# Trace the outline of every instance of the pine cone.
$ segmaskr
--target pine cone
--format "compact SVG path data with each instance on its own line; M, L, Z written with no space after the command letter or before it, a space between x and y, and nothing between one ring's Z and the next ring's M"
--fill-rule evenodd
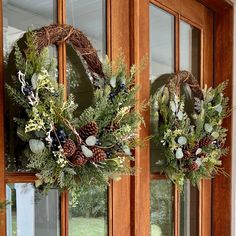
M76 150L75 154L72 156L70 162L71 160L72 164L79 166L82 166L86 164L87 160L83 153L81 152L82 151Z
M199 165L195 162L194 162L189 166L189 170L192 171L197 171L199 169Z
M83 126L79 129L79 134L82 139L83 140L85 141L87 137L92 136L92 135L96 136L98 132L98 127L96 122L94 121L91 122Z
M74 154L76 150L76 146L73 140L69 139L68 138L63 146L64 153L66 157L70 157Z
M98 163L106 159L106 155L105 151L97 147L92 147L91 150L93 153L93 157L88 160L91 162Z
M202 138L199 142L199 147L205 147L212 143L212 141L209 137L206 137Z
M120 128L120 125L116 122L111 122L105 129L107 133L116 131L116 130Z
M186 160L190 159L192 157L192 153L191 152L187 150L183 150L183 154L184 154L183 158Z

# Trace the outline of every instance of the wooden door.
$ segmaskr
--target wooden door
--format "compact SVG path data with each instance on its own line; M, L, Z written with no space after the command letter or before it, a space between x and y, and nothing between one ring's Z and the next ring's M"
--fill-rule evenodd
M150 1L134 1L134 39L133 43L134 53L134 62L139 63L142 56L148 53L149 57L149 68L145 70L142 74L138 76L137 81L141 86L141 91L139 97L141 100L147 98L152 92L156 80L165 74L175 72L181 70L187 70L192 72L202 86L206 85L213 86L213 11L209 9L200 3L194 0L181 0L175 1L167 0L152 0ZM160 159L158 157L158 150L155 149L155 145L151 141L149 146L137 150L136 164L138 168L142 169L134 181L135 211L135 217L133 230L136 235L148 235L150 230L152 235L157 235L161 233L164 235L211 235L211 181L202 181L200 189L190 187L189 183L185 184L184 194L180 195L175 186L163 175L159 171L157 163ZM140 208L146 214L148 209L142 207L145 203L150 205L151 210L150 217L146 218L139 214ZM149 126L140 132L140 136L144 137L147 133L152 134L152 126ZM152 121L147 111L144 116L148 125ZM146 193L150 187L150 199ZM150 158L150 168L147 162L147 158ZM151 222L151 227L146 225L148 221ZM135 15L139 9L140 16ZM140 228L142 222L146 223Z

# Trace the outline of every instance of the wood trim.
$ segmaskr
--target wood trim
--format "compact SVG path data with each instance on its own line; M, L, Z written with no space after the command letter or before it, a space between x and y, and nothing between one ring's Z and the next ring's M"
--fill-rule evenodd
M111 30L111 19L112 21L111 14L111 0L106 0L106 32L107 38L106 36L107 46L106 44L107 50L107 56L108 54L111 60L112 58L112 49ZM108 232L108 235L111 236L113 235L113 197L114 199L113 192L113 181L110 181L110 185L108 188L108 220L108 224L107 228Z
M212 206L211 199L211 180L202 180L201 185L200 183L199 200L199 216L200 214L199 221L199 235L202 236L207 236L211 235L211 210Z
M174 185L174 236L180 236L180 194L176 185Z
M209 8L210 8L215 11L218 12L223 11L221 10L226 10L228 8L232 8L233 6L233 2L230 0L196 0L200 2L201 2L201 3Z
M110 58L114 60L119 56L120 50L125 54L126 60L127 65L130 65L130 31L129 18L130 10L129 1L125 0L109 0L108 3L109 18L107 22L109 23L108 32L109 37L108 42L108 54ZM120 181L116 182L114 181L110 190L109 198L109 202L111 202L109 219L110 227L109 232L111 236L131 235L131 202L130 198L131 194L131 181L129 176L124 176Z
M37 178L35 175L35 173L19 173L16 172L12 173L6 173L5 178L5 182L8 183L31 183L38 179Z
M67 97L67 90L66 69L66 43L62 43L58 45L58 67L59 83L60 83L64 85L64 98L66 101ZM67 236L69 233L69 213L68 215L69 207L69 196L68 192L64 192L62 193L61 194L61 205L60 203L61 211L61 236ZM65 24L66 22L66 0L58 0L58 23L61 24Z
M179 15L177 11L173 10L175 9L177 8L171 7L175 5L176 4L164 4L167 2L163 1L163 2L159 0L150 0L150 3L162 9L170 14L175 16L178 17L178 15Z
M180 32L180 16L178 13L177 16L175 18L175 27L174 31L175 29L174 35L175 33L175 47L174 51L175 57L175 72L176 72L180 70L180 36L179 38Z
M60 197L61 197L60 203L61 211L61 220L60 218L61 222L61 236L65 236L69 235L69 231L68 233L69 227L69 221L68 223L69 215L68 209L69 205L69 199L68 192L63 192Z
M112 180L108 189L108 235L111 236L113 235L113 182Z
M58 66L59 82L65 85L65 100L66 98L66 90L67 86L66 85L66 44L64 43L62 43L58 45ZM66 0L58 0L58 24L65 24L66 22Z
M132 208L134 208L134 215L133 224L132 235L141 236L150 234L150 160L149 162L150 151L149 142L142 147L137 147L135 150L135 167L141 170L136 173L133 184L134 189L134 201L132 204ZM149 2L145 0L132 0L132 4L131 27L133 35L131 43L132 53L131 55L132 61L135 65L139 66L144 58L145 57L149 58ZM141 88L137 95L137 110L140 107L142 102L147 99L150 95L150 82L149 78L150 74L149 69L149 64L148 62L144 70L136 76L136 84L141 85ZM149 135L149 127L145 126L139 132L140 140ZM150 115L148 110L142 113L146 123L148 124L150 120ZM140 215L140 210L142 212Z
M1 0L0 7L0 110L1 108L0 117L0 136L1 134L0 143L0 193L0 201L4 201L6 198L5 173L5 153L4 148L5 150L4 141L4 91L4 63L3 42L3 13L2 6L3 4ZM5 236L6 234L6 213L4 210L0 215L0 235Z
M159 180L167 180L168 178L166 175L158 173L151 173L150 175L150 179Z
M224 124L228 131L226 146L230 147L229 153L227 157L223 157L222 160L224 170L230 175L226 177L222 175L216 176L213 180L212 203L213 201L212 216L212 235L216 236L220 236L222 235L227 236L231 236L231 205L231 178L232 169L231 171L232 159L232 134L231 130L232 124L232 117L230 117L225 120ZM233 63L233 16L234 14L233 7L230 7L223 9L215 14L215 81L214 79L215 85L228 79L229 84L225 93L230 99L230 104L232 103Z

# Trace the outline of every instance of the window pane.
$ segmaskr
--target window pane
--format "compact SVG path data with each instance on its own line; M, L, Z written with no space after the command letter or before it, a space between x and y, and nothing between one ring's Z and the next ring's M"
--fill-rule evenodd
M200 51L201 45L201 31L198 29L183 21L180 21L180 69L190 71L200 82L200 57L201 49Z
M180 224L180 235L185 236L198 236L199 234L199 192L197 188L190 185L189 181L185 183L184 188L183 194L181 196L181 208L180 213L181 211Z
M30 27L36 28L56 22L57 15L56 14L57 11L56 6L56 0L43 0L39 1L35 0L3 0L3 32L4 56L6 61L9 54L15 41L22 36L25 31ZM18 138L17 133L17 128L16 124L13 120L14 117L18 117L22 116L21 111L18 106L14 104L10 98L6 94L5 99L5 148L6 166L8 171L21 171L25 169L27 161L23 151L25 143ZM12 75L15 75L16 71L11 65L5 69L5 81L10 84L12 84Z
M80 105L76 112L75 110L75 115L77 115L81 114L83 110L91 105L92 105L94 96L93 97L94 92L92 83L91 82L90 78L86 72L84 67L78 55L75 51L72 46L68 45L67 45L66 49L67 57L66 71L67 85L67 91L68 95L73 94L76 102Z
M106 13L105 15L106 9L106 0L70 0L66 1L67 23L72 25L76 28L78 28L90 39L93 46L97 51L99 56L102 57L105 55L106 51Z
M151 59L150 57L151 71L151 81L154 82L156 78L163 74L174 72L174 16L159 8L151 4L150 7L150 53Z
M151 210L150 208L151 218L151 235L154 236L170 236L174 234L174 226L173 205L173 186L170 180L151 180L151 192L150 197L151 197L150 201L151 205L150 204Z
M79 197L78 203L73 206L70 203L69 212L69 236L101 236L108 235L107 227L107 206L108 202L107 195L107 189L101 189L97 187L94 187L89 189L82 191Z
M166 78L170 75L168 74L174 72L174 16L151 4L150 7L150 55L151 85L151 95L153 95L158 89L162 83L164 83ZM150 148L151 162L150 160L151 168L151 173L158 172L158 163L162 157L161 153L158 147L156 142L152 139L150 142ZM157 122L155 112L154 110L151 110L150 130L152 135L156 134L156 124Z
M200 83L200 72L201 66L200 68L201 56L201 31L195 27L181 20L180 25L180 70L187 70L191 72ZM193 236L198 235L199 229L199 191L196 187L191 186L189 182L186 182L184 188L184 192L181 196L181 204L180 235L187 236Z
M152 96L160 86L160 84L165 82L165 78L167 78L170 73L174 72L174 16L159 8L151 4L150 7L150 52L151 90L150 92ZM151 193L151 207L150 211L151 215L151 235L155 236L162 235L173 235L173 229L174 225L173 220L173 184L168 180L151 180L151 184L150 189ZM162 157L163 157L157 145L157 143L152 140L150 142L151 173L155 173L159 171L158 164ZM151 136L157 133L155 110L150 110L150 126Z
M94 236L99 236L108 235L107 216L107 206L108 202L107 195L107 189L93 188L81 191L77 205L73 207L70 203L69 214L69 236L85 236L89 235ZM102 59L106 53L106 7L105 0L93 0L89 1L85 0L71 0L66 2L67 12L67 23L72 25L76 28L79 28L89 39L93 45L93 46L98 52L99 57ZM67 45L67 69L66 73L67 79L67 90L68 94L73 93L75 96L75 101L79 104L79 108L76 115L78 115L87 107L91 105L93 101L93 87L89 77L86 73L79 57L70 45Z
M6 213L7 211L7 236L44 236L48 235L53 236L60 236L60 219L59 204L60 204L58 191L55 188L49 191L48 195L42 195L39 191L35 189L33 185L29 183L17 183L13 184L6 184L6 192L7 200L13 204L7 206Z

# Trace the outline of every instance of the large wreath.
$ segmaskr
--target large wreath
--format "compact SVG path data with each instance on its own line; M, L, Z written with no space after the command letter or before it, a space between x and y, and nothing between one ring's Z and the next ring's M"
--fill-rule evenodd
M228 99L223 93L227 83L225 82L219 85L215 88L208 88L201 89L196 79L188 71L181 71L179 73L169 76L155 94L152 101L153 126L156 130L156 135L154 139L157 143L160 156L157 162L159 166L176 185L182 190L185 180L189 180L193 185L198 184L201 179L206 178L211 178L215 174L223 171L221 167L221 156L227 155L227 148L224 148L227 130L222 126L222 122L230 113L228 106Z
M6 83L7 92L24 111L24 118L14 118L18 126L18 135L27 145L25 152L29 160L28 168L37 172L36 186L41 186L47 189L55 186L62 190L76 190L83 186L108 184L109 178L116 178L123 174L132 174L133 170L129 164L129 160L133 160L131 149L137 144L136 131L142 119L138 111L134 109L135 103L135 96L137 89L133 84L134 75L136 71L135 66L131 67L129 75L126 71L126 67L122 58L115 63L111 63L107 60L103 65L100 61L96 51L83 33L69 25L50 25L34 31L29 31L15 45L13 51L10 55L14 54L16 68L18 72L14 79L14 86ZM78 110L78 106L74 100L73 94L69 94L65 101L65 87L58 82L54 75L54 64L48 53L48 46L62 42L67 42L75 50L94 86L93 104L82 111L80 109L80 115L76 116L74 112Z

